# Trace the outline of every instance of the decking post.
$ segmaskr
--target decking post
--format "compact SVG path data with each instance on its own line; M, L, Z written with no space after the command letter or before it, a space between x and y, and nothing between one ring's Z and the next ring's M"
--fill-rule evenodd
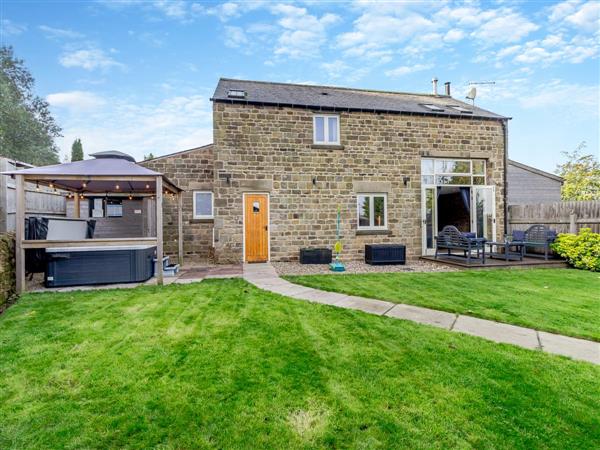
M158 285L163 285L163 193L162 176L156 176L156 228L157 250L157 271L156 276Z
M183 252L184 254L183 245L183 192L179 192L177 200L178 200L178 262L181 268L183 265Z
M15 175L16 183L16 203L15 226L16 233L15 236L15 257L16 293L19 295L26 291L25 274L25 254L22 243L24 238L25 224L25 184L23 175Z

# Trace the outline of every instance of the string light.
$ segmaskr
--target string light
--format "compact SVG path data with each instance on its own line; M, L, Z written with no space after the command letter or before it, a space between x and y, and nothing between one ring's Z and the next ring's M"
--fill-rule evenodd
M119 184L116 184L115 188L117 189L115 190L119 190L120 188Z
M39 186L39 182L36 182L36 191L39 191L40 190Z
M79 199L83 199L84 197L82 193L81 193L79 197L81 198Z
M82 185L83 188L86 188L87 187L87 183L85 182L83 182Z
M149 189L150 188L149 184L146 184L145 189Z
M129 193L128 199L131 200L133 199L132 195L130 194Z
M52 183L50 183L49 186L51 189L54 188L54 184Z

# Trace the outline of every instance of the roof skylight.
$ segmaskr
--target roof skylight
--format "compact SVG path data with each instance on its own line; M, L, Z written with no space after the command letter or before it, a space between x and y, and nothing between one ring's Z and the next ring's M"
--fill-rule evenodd
M424 104L420 106L422 106L432 111L435 111L440 112L445 110L439 106L432 104Z
M447 106L461 113L466 114L472 114L473 112L472 110L465 108L461 106L455 105L449 105Z
M231 98L245 98L246 96L246 91L237 89L230 89L228 92L227 96Z

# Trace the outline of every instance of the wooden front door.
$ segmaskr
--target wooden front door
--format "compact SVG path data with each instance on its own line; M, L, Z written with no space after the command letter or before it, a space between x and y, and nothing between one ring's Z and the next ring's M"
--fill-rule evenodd
M255 262L264 262L268 261L268 229L269 225L268 220L268 198L267 194L245 194L244 210L245 218L244 224L245 244L245 261L250 263Z

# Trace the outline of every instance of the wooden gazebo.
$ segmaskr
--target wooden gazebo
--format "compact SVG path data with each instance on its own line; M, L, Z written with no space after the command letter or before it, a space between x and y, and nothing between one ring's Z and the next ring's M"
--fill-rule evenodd
M163 284L163 268L161 263L163 259L163 195L177 196L178 209L178 256L180 265L183 260L182 221L182 191L162 174L136 164L133 158L121 152L110 151L93 154L94 159L6 172L2 174L13 176L16 181L16 289L19 294L26 290L25 277L25 249L76 247L140 245L156 245L158 262L155 276L158 284ZM78 240L25 240L25 182L35 183L71 193L74 201L74 217L80 218L80 197L84 194L128 194L140 196L154 196L156 207L156 237L116 238L105 238Z

